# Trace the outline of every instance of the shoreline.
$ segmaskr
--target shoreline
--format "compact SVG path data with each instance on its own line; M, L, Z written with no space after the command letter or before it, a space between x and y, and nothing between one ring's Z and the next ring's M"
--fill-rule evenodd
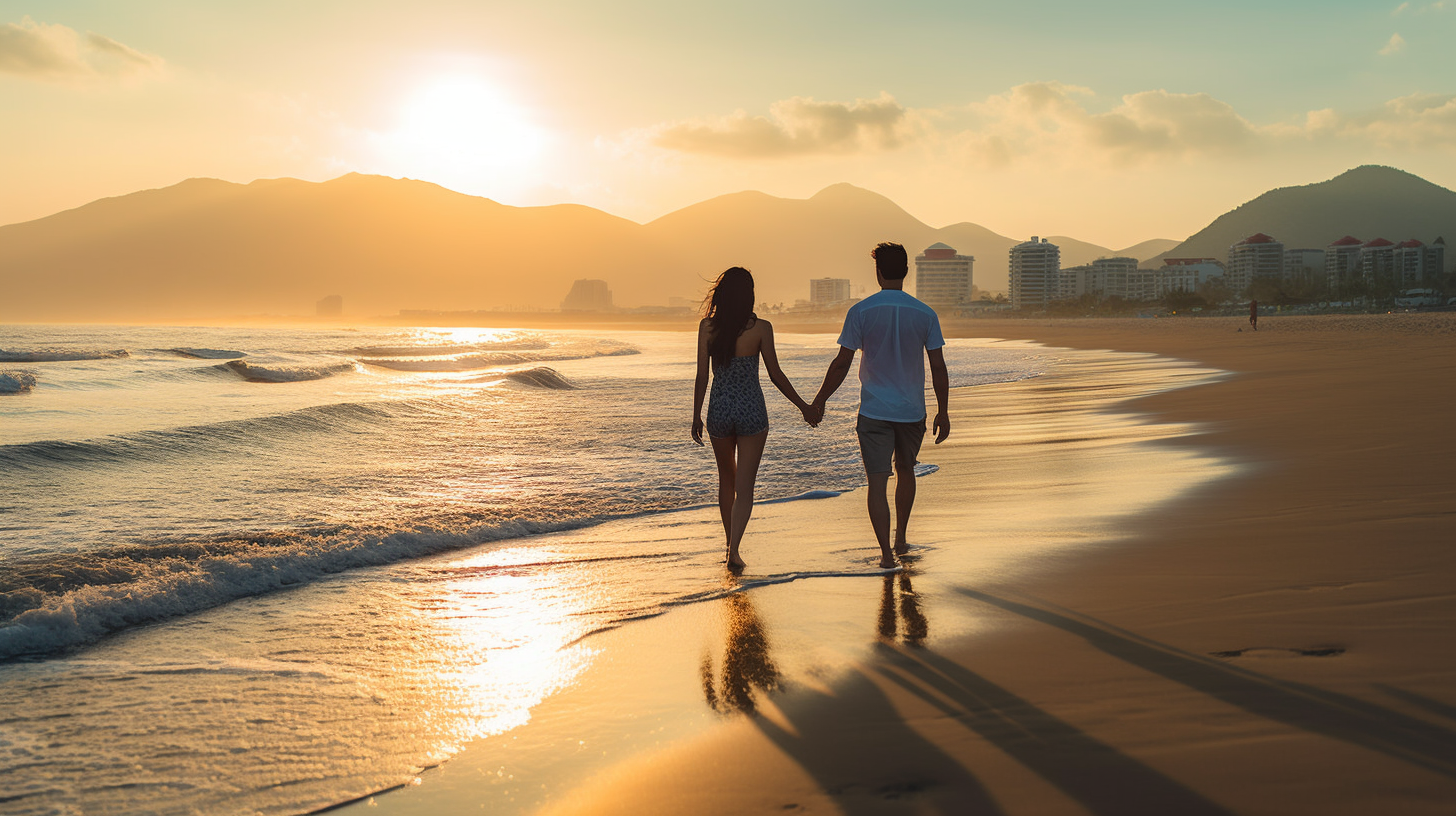
M888 576L868 566L876 558L859 490L833 499L757 507L745 551L751 573L763 569L776 574L794 569L793 542L836 542L866 564L864 575L770 585L687 606L589 638L584 645L596 650L598 666L533 711L530 725L481 741L424 776L420 785L379 797L371 807L405 813L453 811L488 803L492 809L522 812L571 800L581 760L542 745L603 744L610 755L589 764L589 775L612 774L652 756L743 729L742 713L783 711L818 701L815 693L856 674L880 647L887 626L916 643L948 644L987 629L956 596L942 572L982 571L1009 579L1041 571L1043 560L1097 545L1126 517L1177 492L1228 470L1196 453L1158 446L1190 429L1170 423L1153 424L1116 408L1128 398L1209 379L1217 373L1185 364L1131 355L1067 352L1048 375L1030 380L956 389L952 406L964 438L942 447L927 445L920 458L942 468L923 482L912 535L921 549L903 573ZM1004 473L1007 484L978 521L986 544L973 550L956 545L961 516L953 498L968 482L992 473ZM707 679L697 676L698 640L722 667L748 666L736 680L722 679L717 697L702 698ZM1018 519L1034 507L1012 484L1038 487L1062 509L1044 514L1048 528L1029 532ZM1047 486L1042 472L1057 459L1077 464L1083 480ZM999 429L997 438L972 441L978 410ZM1120 478L1129 488L1111 501L1097 495L1096 483ZM508 797L529 794L535 785L543 786L530 807L509 804ZM1070 403L1060 395L1085 385L1086 395ZM769 688L747 689L766 676L775 678ZM1146 473L1132 473L1133 462L1144 463ZM973 407L978 396L987 397L987 408ZM643 719L652 725L647 736L639 733ZM747 616L752 626L733 623Z
M1233 373L1216 382L1133 400L1116 409L1198 427L1199 436L1164 438L1161 449L1233 454L1242 465L1236 478L1219 479L1124 519L1111 540L1041 554L1032 573L950 576L938 585L921 571L911 593L886 585L879 632L843 674L765 700L754 714L731 719L693 738L638 752L571 784L547 809L553 813L921 812L1064 813L1447 813L1456 795L1456 657L1443 647L1456 633L1456 555L1448 546L1456 505L1450 456L1456 445L1448 415L1456 372L1456 315L1267 319L1256 335L1235 318L1192 321L1028 321L1001 335L1067 347L1136 351L1198 361ZM977 505L997 498L983 486L958 509L933 500L917 506L916 526L959 512L981 540L988 526ZM916 638L908 610L917 605L962 615L964 629L944 640ZM758 604L812 610L811 601L769 588L753 593ZM379 798L379 805L410 813L427 785ZM467 761L444 765L458 780Z

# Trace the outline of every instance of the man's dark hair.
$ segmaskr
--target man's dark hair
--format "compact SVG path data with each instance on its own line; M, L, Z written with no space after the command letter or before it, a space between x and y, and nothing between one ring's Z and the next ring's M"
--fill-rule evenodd
M882 242L872 250L871 255L875 261L877 270L881 277L894 280L903 279L908 275L908 259L906 251L903 246L897 243Z

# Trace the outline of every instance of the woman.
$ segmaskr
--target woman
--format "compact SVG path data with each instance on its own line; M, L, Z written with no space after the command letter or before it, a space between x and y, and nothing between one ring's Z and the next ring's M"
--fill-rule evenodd
M737 266L724 272L713 285L705 302L705 315L699 327L692 438L701 446L704 426L702 411L711 360L713 379L706 428L711 439L719 474L719 504L727 545L727 567L738 571L746 565L739 556L739 546L752 510L754 485L768 430L768 417L758 375L758 361L761 354L772 382L803 414L812 426L811 407L800 398L778 364L771 325L753 314L754 286L750 271Z

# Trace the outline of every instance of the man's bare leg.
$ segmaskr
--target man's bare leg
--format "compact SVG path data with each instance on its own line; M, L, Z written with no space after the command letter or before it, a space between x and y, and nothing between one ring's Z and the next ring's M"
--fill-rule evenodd
M907 530L916 495L916 477L914 471L914 460L904 461L897 454L895 462L896 481L895 504L897 524L893 550L896 555L905 555L908 551Z
M887 492L889 473L868 474L867 505L871 523L882 553L880 568L889 569L896 566L890 543L890 515Z

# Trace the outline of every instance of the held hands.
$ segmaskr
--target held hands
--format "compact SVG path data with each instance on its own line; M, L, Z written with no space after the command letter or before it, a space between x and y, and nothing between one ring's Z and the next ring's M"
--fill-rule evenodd
M947 412L942 411L936 415L933 425L933 429L935 433L934 443L939 444L945 440L949 435L951 431L950 420Z
M800 408L805 422L812 427L817 427L822 420L824 411L823 406L816 403L801 403Z
M699 417L695 417L692 424L691 433L692 439L700 446L704 445L703 437L704 427L703 420Z

